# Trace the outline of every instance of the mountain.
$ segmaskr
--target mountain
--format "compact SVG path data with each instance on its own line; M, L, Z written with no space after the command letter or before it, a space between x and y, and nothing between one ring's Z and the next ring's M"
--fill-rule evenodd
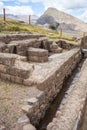
M58 10L54 8L48 8L44 13L42 16L41 15L37 21L38 24L43 24L41 25L47 24L51 24L49 23L54 24L57 22L59 23L62 28L62 29L67 30L67 29L70 30L75 30L86 31L87 33L87 24L83 21L71 15Z
M9 18L16 20L22 21L28 23L29 23L29 16L27 15L16 15L10 14L6 14L6 17ZM34 24L37 22L38 16L34 15L31 15L31 23ZM2 16L2 14L0 14L1 18Z

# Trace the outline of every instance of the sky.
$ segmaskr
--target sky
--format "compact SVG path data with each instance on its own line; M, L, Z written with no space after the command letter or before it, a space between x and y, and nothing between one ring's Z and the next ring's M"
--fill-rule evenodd
M48 7L53 7L61 11L63 11L74 16L79 18L84 21L87 22L87 0L0 0L0 15L3 11L3 8L6 8L6 12L7 14L22 15L36 15L40 16Z

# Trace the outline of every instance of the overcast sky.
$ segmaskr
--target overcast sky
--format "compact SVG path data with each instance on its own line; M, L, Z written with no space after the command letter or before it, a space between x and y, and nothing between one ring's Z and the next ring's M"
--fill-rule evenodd
M2 9L5 7L6 8L6 12L10 14L21 15L27 15L32 14L41 16L40 15L49 7L54 7L58 9L59 10L63 11L79 18L85 21L86 23L87 21L87 0L0 0L0 13L2 13Z

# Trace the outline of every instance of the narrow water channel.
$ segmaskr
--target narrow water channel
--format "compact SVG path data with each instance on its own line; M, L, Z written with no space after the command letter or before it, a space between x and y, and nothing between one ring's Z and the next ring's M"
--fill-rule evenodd
M47 126L52 120L55 115L57 110L61 107L61 103L64 102L65 96L66 94L67 96L67 92L68 94L71 90L74 84L78 78L80 71L81 68L84 61L83 59L77 66L72 73L72 75L65 81L61 90L59 94L58 92L58 94L49 107L45 114L44 118L40 121L39 126L37 126L37 130L46 130Z

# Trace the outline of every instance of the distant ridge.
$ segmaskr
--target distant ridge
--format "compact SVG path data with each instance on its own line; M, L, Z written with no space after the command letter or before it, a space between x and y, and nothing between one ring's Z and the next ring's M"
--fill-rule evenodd
M22 21L28 23L29 21L29 16L27 15L16 15L10 14L6 14L6 17L9 18L16 20ZM31 23L36 23L37 22L38 16L34 15L31 15ZM1 18L2 16L2 14L0 14Z
M37 21L38 24L48 24L52 23L50 24L54 23L54 21L60 23L60 25L61 25L63 29L75 30L86 31L87 33L87 24L83 21L71 15L58 10L54 8L51 8L51 7L47 9L41 17L39 17L39 19ZM51 21L48 19L47 18L47 17L51 19L52 21ZM50 23L48 22L50 21Z

